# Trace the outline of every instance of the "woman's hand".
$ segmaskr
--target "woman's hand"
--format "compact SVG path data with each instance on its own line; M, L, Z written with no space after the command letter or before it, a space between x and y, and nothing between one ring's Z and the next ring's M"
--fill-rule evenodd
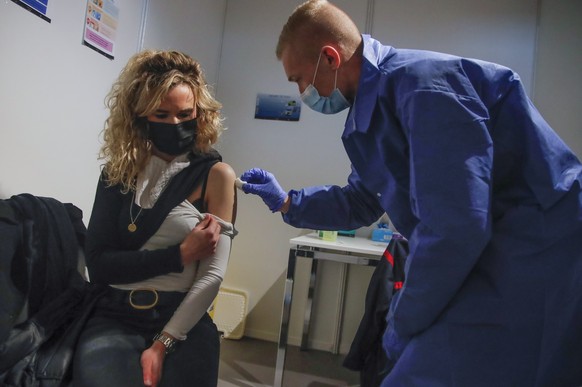
M166 353L166 347L160 342L156 340L151 346L142 353L141 360L141 364L142 368L144 385L149 386L156 387L161 379L163 364Z
M180 245L180 250L183 267L184 266L195 261L205 258L215 253L220 234L220 225L212 216L207 215L205 219L198 223L186 237Z

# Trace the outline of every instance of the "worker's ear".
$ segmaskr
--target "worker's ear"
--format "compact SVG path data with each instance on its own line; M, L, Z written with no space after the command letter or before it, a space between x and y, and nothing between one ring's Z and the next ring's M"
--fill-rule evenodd
M341 57L338 51L333 46L327 45L322 48L322 62L327 63L330 67L333 72L338 69L341 64Z

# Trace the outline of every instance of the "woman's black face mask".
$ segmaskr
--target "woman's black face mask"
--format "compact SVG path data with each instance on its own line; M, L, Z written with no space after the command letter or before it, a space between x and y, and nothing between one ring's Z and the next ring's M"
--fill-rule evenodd
M197 123L196 119L190 120L175 124L147 121L146 125L148 138L160 152L174 156L185 153L192 148L192 144L196 141Z

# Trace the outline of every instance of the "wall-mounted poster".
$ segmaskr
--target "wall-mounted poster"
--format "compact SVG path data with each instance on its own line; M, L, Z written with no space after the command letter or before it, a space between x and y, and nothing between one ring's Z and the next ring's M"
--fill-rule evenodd
M113 0L87 0L87 9L85 17L85 24L83 42L84 44L111 59L114 59L114 48L119 16L119 9Z
M291 121L298 121L300 117L301 103L299 96L276 95L270 94L263 94L259 93L256 100L255 119L262 119L278 120Z
M46 21L50 23L51 19L47 17L48 1L50 0L11 0L17 4Z

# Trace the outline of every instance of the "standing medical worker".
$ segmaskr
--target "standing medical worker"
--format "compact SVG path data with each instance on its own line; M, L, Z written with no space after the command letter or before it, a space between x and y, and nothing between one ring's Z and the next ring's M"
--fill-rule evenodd
M410 252L406 263L406 282L391 304L384 344L388 357L397 362L384 381L383 386L582 386L582 165L530 102L517 74L500 65L433 52L395 49L360 33L350 17L326 0L311 0L297 7L280 34L277 52L289 81L297 83L305 104L327 115L349 108L342 139L353 168L346 186L319 186L285 192L271 173L255 168L242 174L244 192L259 195L272 211L282 211L284 221L295 227L315 229L351 229L372 224L386 211L397 230L410 240Z

